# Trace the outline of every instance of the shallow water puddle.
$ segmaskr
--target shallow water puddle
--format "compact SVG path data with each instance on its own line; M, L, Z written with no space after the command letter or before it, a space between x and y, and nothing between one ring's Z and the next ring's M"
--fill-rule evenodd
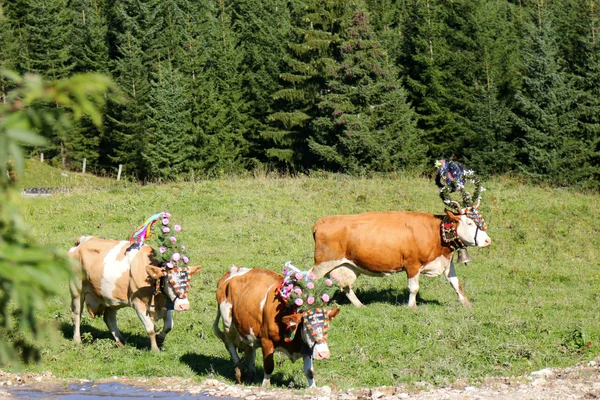
M199 399L214 399L214 397L207 396L200 394L192 394L184 392L164 391L152 391L142 387L113 382L103 383L96 383L91 382L79 384L71 384L66 387L59 386L42 390L34 387L31 388L23 387L8 390L13 399L26 399L39 400L44 399L77 400L103 400L108 398L115 399L180 399L184 400Z

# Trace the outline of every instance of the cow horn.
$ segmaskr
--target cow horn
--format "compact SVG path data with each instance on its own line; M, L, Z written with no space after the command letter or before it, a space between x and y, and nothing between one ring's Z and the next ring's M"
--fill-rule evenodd
M460 203L459 203L456 201L452 201L448 204L454 204L456 207L459 213L463 213L461 211L462 207L461 207Z
M474 209L478 209L478 208L480 204L481 199L478 199L476 205L475 204Z

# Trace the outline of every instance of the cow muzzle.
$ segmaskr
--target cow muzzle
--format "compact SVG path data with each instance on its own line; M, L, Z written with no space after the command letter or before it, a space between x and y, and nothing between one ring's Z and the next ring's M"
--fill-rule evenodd
M317 360L328 359L330 356L330 352L327 343L316 343L313 349L313 358Z
M486 247L490 245L492 241L491 239L486 232L479 229L478 230L475 237L476 246L481 247Z
M188 300L186 299L181 299L177 298L174 303L174 310L177 311L185 311L189 310L190 306L190 304Z

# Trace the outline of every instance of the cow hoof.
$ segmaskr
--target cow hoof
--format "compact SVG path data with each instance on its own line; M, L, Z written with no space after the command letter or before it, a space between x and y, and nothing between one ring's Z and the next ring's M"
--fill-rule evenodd
M240 368L238 367L236 367L235 370L235 375L236 381L238 384L242 384L242 373Z

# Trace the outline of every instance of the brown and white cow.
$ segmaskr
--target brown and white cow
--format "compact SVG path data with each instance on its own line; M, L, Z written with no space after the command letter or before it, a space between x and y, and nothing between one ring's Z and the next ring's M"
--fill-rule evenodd
M150 343L152 351L158 351L165 337L173 327L173 310L186 311L190 306L187 296L189 288L189 278L200 270L200 265L187 268L171 269L161 268L153 260L153 249L146 245L131 244L127 241L107 240L89 236L82 236L67 255L74 260L75 278L70 282L72 318L74 326L73 340L81 343L80 328L82 310L85 301L90 314L94 317L103 315L105 323L120 346L124 346L124 340L117 326L116 315L120 308L130 306L134 308L150 338ZM164 323L161 333L157 336L154 322L163 319Z
M235 364L235 374L239 384L242 380L241 363L237 350L244 351L247 360L249 372L252 377L256 373L255 366L256 349L260 347L263 353L264 376L262 386L270 386L270 378L274 368L274 352L279 351L287 355L293 362L302 356L304 363L304 372L310 387L315 387L313 363L313 359L328 359L330 354L327 342L327 328L330 320L338 314L340 308L312 310L308 313L295 313L295 308L288 308L287 304L279 297L278 292L284 277L272 271L263 269L252 269L234 266L219 280L216 296L218 305L217 314L213 327L215 334L223 341ZM300 334L288 335L300 328ZM218 328L221 320L223 325L223 331Z
M458 215L447 209L445 216L426 213L393 211L383 212L370 212L354 215L342 215L323 217L314 224L313 231L315 245L313 273L318 277L329 275L337 278L348 299L357 307L364 306L353 292L352 285L359 275L384 276L405 270L407 274L409 293L408 305L415 308L420 274L435 277L443 273L458 295L459 301L466 307L470 307L470 303L466 297L456 274L452 258L455 249L466 246L487 247L492 241L485 231L486 225L475 207L461 210Z

